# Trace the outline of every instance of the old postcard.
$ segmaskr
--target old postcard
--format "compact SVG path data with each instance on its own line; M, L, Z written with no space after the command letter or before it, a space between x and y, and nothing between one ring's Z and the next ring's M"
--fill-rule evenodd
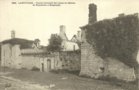
M139 13L139 0L0 0L0 90L139 90Z

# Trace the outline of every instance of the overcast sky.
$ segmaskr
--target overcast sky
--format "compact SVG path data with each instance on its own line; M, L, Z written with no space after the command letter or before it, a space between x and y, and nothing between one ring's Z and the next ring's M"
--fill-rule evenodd
M72 36L77 33L78 29L79 31L81 29L79 27L87 24L88 22L88 4L91 3L95 3L97 6L97 16L98 20L102 20L107 18L113 18L117 16L121 13L130 14L135 13L139 13L139 0L0 0L0 41L11 38L10 37L10 34L11 30L15 30L16 32L16 37L20 38L24 38L28 39L33 40L36 38L38 38L41 40L41 44L46 45L48 44L48 38L49 40L51 34L54 33L59 33L59 26L61 25L65 25L66 27L66 32L69 39L71 39ZM45 2L54 1L59 2L57 1L71 2L75 2L76 4L67 5L55 6L54 7L50 6L35 6L24 4L17 5L11 4L11 1L29 1L41 1Z

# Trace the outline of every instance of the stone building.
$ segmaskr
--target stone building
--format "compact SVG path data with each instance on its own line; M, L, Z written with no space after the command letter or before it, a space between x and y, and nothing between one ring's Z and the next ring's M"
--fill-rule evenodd
M59 57L60 61L59 61L61 64L61 68L62 70L73 71L78 71L80 70L80 66L81 54L80 49L78 43L79 42L81 42L81 33L79 30L78 32L76 36L77 36L77 38L69 40L66 34L66 27L63 25L60 26L60 30L59 34L54 34L50 35L53 36L53 35L57 37L59 36L60 37L62 41L61 44L61 48L62 48L59 52Z
M92 25L98 22L97 19L97 6L94 4L90 4L89 7L89 16L88 25L82 27L81 28L82 32L82 36L81 51L81 68L80 75L83 75L88 76L93 78L108 77L115 77L115 78L127 81L134 81L136 78L134 68L127 65L122 62L121 61L114 58L110 57L105 58L105 60L96 54L96 52L95 48L91 45L90 45L86 39L86 31L88 30L87 27L89 25Z
M77 50L76 48L78 47L76 43L68 41L67 38L62 30L63 30L63 26L60 34L62 39L63 39L64 45L66 48L59 52L54 52L48 51L46 46L42 46L40 45L40 41L39 39L31 40L24 39L20 38L15 38L15 31L12 31L11 34L11 39L5 40L1 42L1 66L6 67L19 69L23 69L22 68L31 70L33 69L37 69L41 71L46 71L57 70L61 69L60 70L79 71L80 69L80 51L75 51ZM72 47L75 45L76 45L74 48Z
M1 50L1 66L6 67L19 69L23 68L30 69L30 70L34 68L37 68L42 71L48 71L57 69L61 69L61 65L62 66L60 62L59 61L59 53L55 52L53 53L49 53L46 49L46 47L43 47L39 45L39 42L41 42L37 39L35 39L35 41L24 39L19 38L15 38L15 31L13 34L13 30L11 34L11 39L6 40L2 41Z

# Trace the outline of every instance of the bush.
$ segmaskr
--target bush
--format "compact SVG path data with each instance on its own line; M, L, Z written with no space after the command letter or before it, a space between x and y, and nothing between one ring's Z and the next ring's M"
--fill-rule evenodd
M22 66L21 70L27 70L27 68L23 67Z
M68 73L76 75L80 75L79 74L80 71L78 70L74 71L76 70L72 71L60 69L56 70L51 70L50 72L57 74L62 73Z
M31 70L34 71L40 71L40 69L39 68L34 66Z
M89 43L94 47L95 45L96 53L103 58L108 57L112 57L120 60L126 64L130 66L134 66L134 64L136 64L135 54L137 53L138 47L138 34L139 30L138 25L138 17L135 15L128 15L124 17L118 17L113 19L100 21L92 25L86 27L87 29L86 33L87 33L86 37L88 42Z
M47 50L50 51L54 51L52 52L57 51L61 51L62 48L61 47L62 39L60 38L61 37L56 34L52 34L49 40L49 45L47 46Z

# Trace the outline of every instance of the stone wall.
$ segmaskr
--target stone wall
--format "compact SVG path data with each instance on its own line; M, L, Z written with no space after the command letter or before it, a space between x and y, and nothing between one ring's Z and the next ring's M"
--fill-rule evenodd
M39 57L32 55L25 55L23 56L22 54L22 68L30 69L30 70L34 67L39 68L40 70L41 66L40 57Z
M102 68L104 67L104 64L103 59L96 55L94 50L91 45L87 44L89 43L85 43L81 45L81 68L80 75L83 75L88 76L93 78L97 78L103 75L103 72L99 69Z
M63 70L74 71L79 71L80 69L80 63L81 55L80 51L71 51L67 52L60 52L60 59L62 63L62 68Z
M44 71L47 71L45 72L49 71L47 67L47 60L50 60L51 62L51 69L54 69L54 58L52 57L42 57L35 55L23 55L22 58L22 68L25 68L31 70L35 67L36 68L40 69L41 72L42 70L42 63L44 64L43 68L44 66Z
M106 69L105 72L109 77L117 77L115 78L123 80L128 81L134 81L136 79L135 72L133 67L130 67L128 66L116 59L112 58L109 57L109 58L104 59L105 63L106 63L104 69Z
M9 44L5 44L1 46L1 60L2 58L1 62L1 66L13 68L18 68L16 69L21 68L21 58L20 45L13 45Z
M81 45L81 68L80 75L83 76L88 76L92 78L96 78L107 77L112 78L114 77L121 80L130 81L134 81L136 78L134 70L134 68L128 66L116 59L111 58L107 58L103 59L97 55L96 56L95 50L91 45L86 42Z
M50 54L49 55L47 54L37 54L39 55L33 54L28 54L30 55L23 54L22 57L22 68L30 69L30 70L34 68L34 67L40 69L40 71L43 71L42 68L44 68L44 71L48 72L48 71L53 70L61 69L61 63L59 61L59 53L54 53ZM50 64L49 66L47 65ZM43 67L42 65L43 63Z
M25 54L25 52L22 56L22 68L30 69L30 70L34 68L34 67L40 69L41 72L43 67L44 68L44 71L48 72L46 71L61 69L61 65L62 65L59 59L59 53L57 52L49 54L45 53L47 54ZM50 64L48 67L48 62ZM42 65L43 63L43 66Z

